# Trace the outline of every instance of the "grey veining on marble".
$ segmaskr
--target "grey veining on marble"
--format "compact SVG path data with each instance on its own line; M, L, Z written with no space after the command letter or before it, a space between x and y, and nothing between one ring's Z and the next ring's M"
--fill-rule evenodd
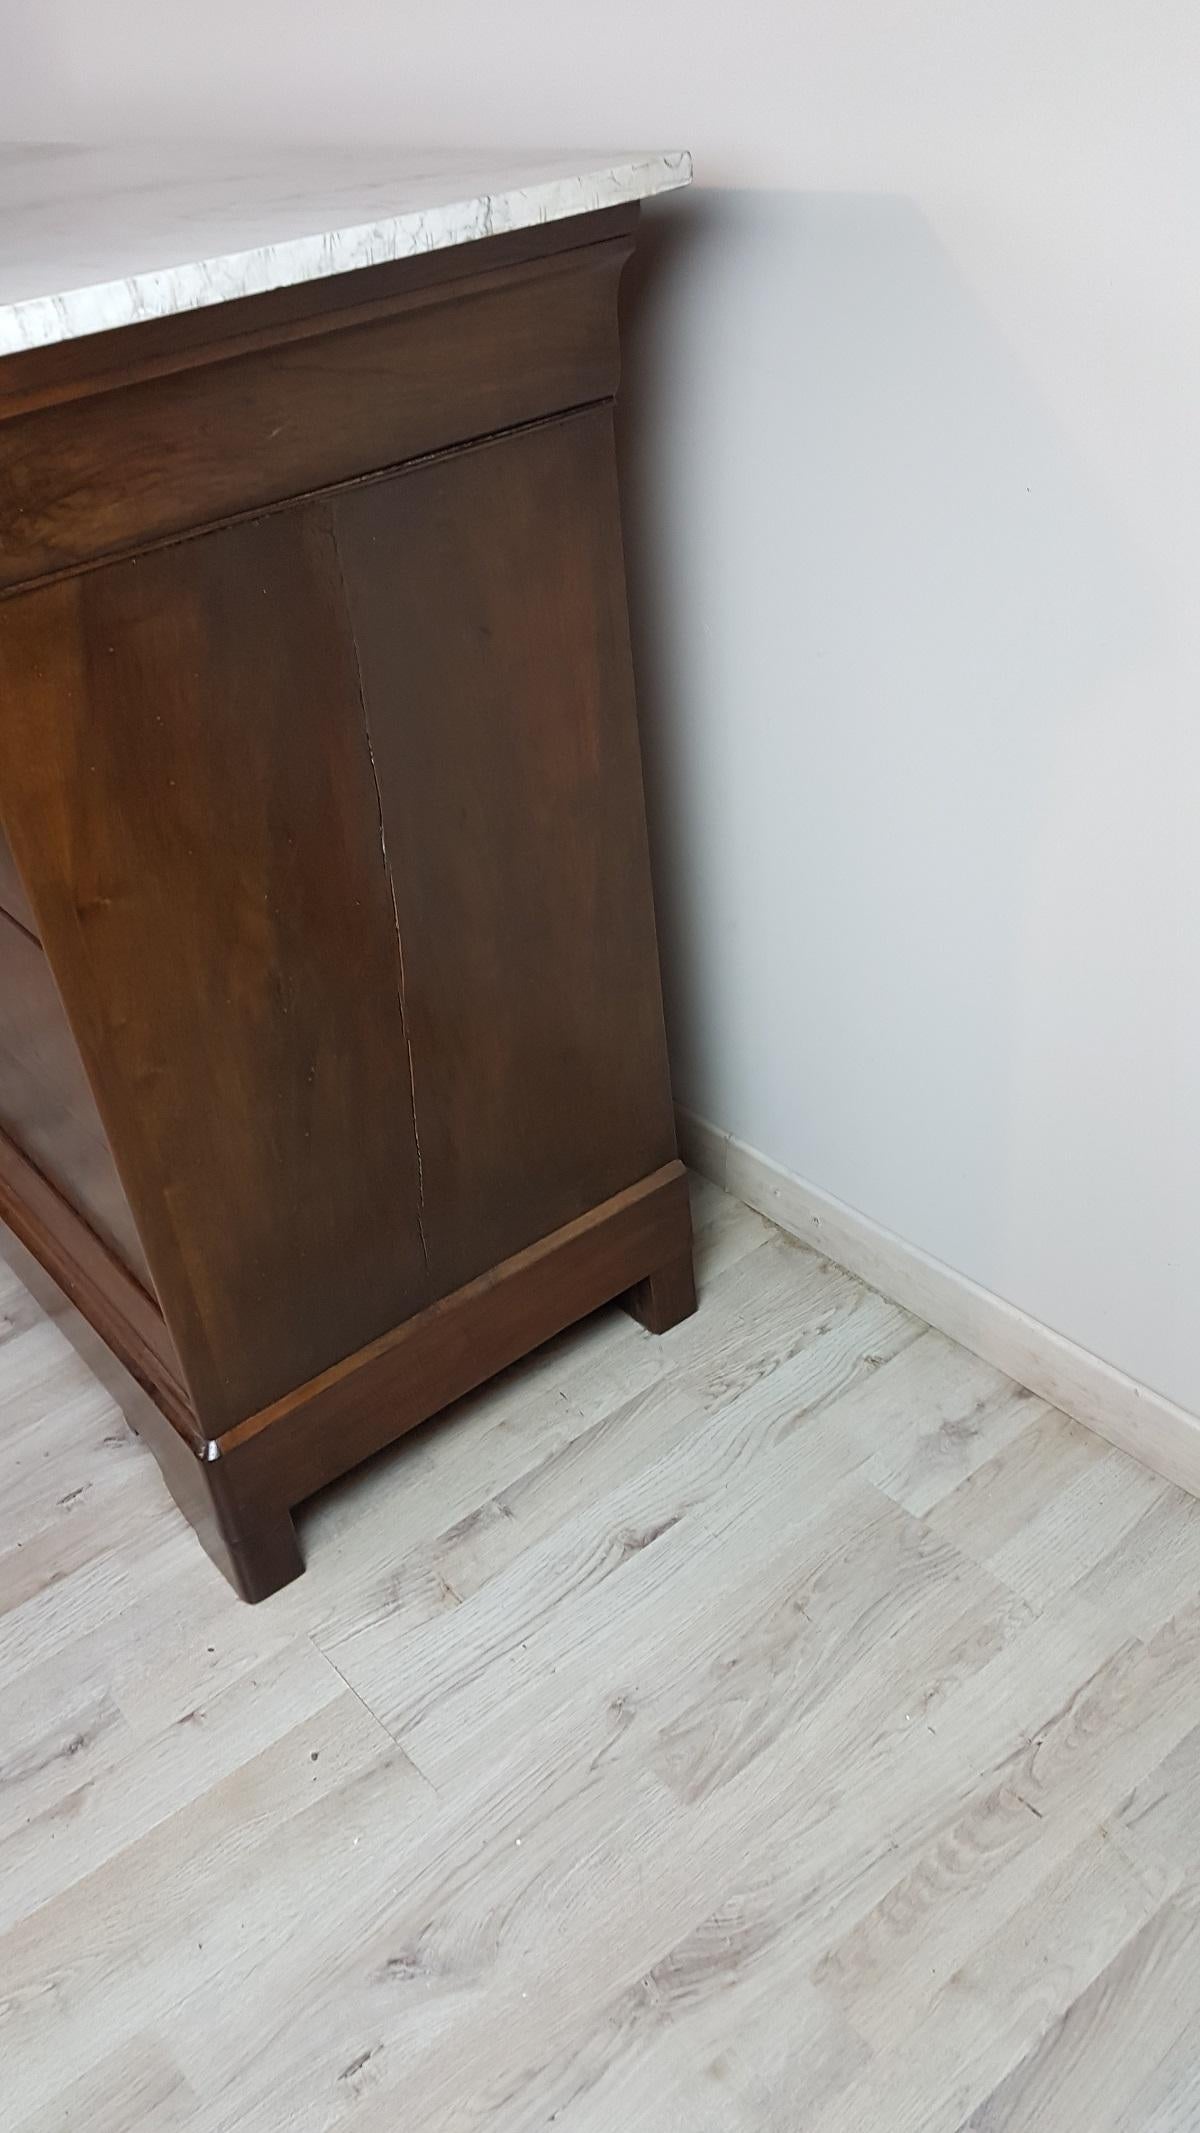
M301 148L263 152L232 148L0 146L0 356L638 200L688 183L691 157L683 151L565 155Z

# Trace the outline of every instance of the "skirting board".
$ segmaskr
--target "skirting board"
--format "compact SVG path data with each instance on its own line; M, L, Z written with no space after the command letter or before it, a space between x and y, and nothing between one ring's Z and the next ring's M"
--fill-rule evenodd
M1200 1419L1128 1375L825 1192L796 1177L764 1155L680 1106L676 1110L680 1152L688 1165L797 1238L805 1242L1171 1482L1200 1497Z

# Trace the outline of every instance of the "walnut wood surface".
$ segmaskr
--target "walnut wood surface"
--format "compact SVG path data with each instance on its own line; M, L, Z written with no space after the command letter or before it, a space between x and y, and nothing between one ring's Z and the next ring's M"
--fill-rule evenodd
M4 1220L164 1412L164 1427L175 1440L188 1445L188 1459L194 1464L203 1442L183 1384L178 1357L157 1305L104 1242L4 1132L0 1130L0 1220Z
M0 914L0 1129L25 1150L46 1177L67 1190L98 1237L109 1245L147 1292L153 1288L142 1247L110 1153L94 1100L41 947L8 918Z
M690 1235L677 1257L658 1262L649 1274L627 1293L623 1300L626 1308L647 1330L655 1334L663 1333L692 1314L696 1308L696 1291Z
M631 203L560 220L315 280L12 354L0 359L0 419L183 369L208 364L326 331L332 325L363 321L397 298L568 252L579 253L614 238L633 238L639 219L639 206Z
M1200 2003L1200 1505L706 1183L694 1192L702 1313L659 1343L605 1311L465 1401L453 1420L306 1507L307 1574L263 1609L247 1610L207 1572L85 1364L0 1267L0 1646L4 1773L0 1804L4 2133L462 2133L1196 2133Z
M14 842L206 1434L213 1435L422 1306L429 1294L416 1220L418 1177L397 985L395 920L380 853L377 800L337 562L323 514L314 507L271 517L65 580L8 604L0 617L0 771Z
M213 1448L229 1471L241 1500L264 1508L281 1501L295 1502L442 1408L576 1320L635 1286L647 1272L692 1245L686 1174L678 1159L502 1263L227 1434Z
M0 587L12 585L611 394L618 378L615 290L631 244L619 241L395 296L351 315L321 314L302 337L277 336L274 343L0 421L0 492L14 502L0 520Z
M20 880L12 853L0 823L0 913L11 918L25 930L36 937L36 921L23 886Z
M581 1312L625 1288L646 1325L666 1325L692 1308L654 937L609 407L617 376L616 291L632 218L596 217L589 243L526 236L523 251L469 247L362 288L245 307L237 332L183 320L132 333L124 371L111 344L36 363L0 364L0 574L26 579L0 606L0 898L11 937L7 1129L12 1141L159 1300L198 1439L222 1447L214 1473L171 1483L240 1590L256 1598L299 1567L287 1511L302 1495ZM30 1069L43 1025L54 1030L54 1072ZM83 1246L69 1222L57 1261Z
M674 1158L675 1142L662 1017L622 573L610 414L607 407L496 441L338 496L331 506L382 809L382 828L400 925L432 1294L442 1295Z

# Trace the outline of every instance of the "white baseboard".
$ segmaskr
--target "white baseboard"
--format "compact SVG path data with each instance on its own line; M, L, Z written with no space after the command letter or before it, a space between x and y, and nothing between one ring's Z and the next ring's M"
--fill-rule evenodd
M762 1154L679 1106L676 1119L682 1156L689 1165L794 1236L802 1240L1167 1479L1200 1497L1200 1419L1174 1403L828 1194L789 1173Z

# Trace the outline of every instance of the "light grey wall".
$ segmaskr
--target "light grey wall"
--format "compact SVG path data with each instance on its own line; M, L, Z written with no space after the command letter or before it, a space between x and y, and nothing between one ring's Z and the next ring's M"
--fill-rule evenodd
M634 600L678 1090L692 1108L1142 1379L1200 1412L1200 1132L1200 852L1200 365L1200 138L1194 122L1200 19L1193 0L962 0L619 1L586 10L519 0L502 9L216 0L201 10L134 0L45 0L37 11L7 3L0 118L7 133L81 138L124 131L693 148L700 191L655 211L630 295L626 461Z

